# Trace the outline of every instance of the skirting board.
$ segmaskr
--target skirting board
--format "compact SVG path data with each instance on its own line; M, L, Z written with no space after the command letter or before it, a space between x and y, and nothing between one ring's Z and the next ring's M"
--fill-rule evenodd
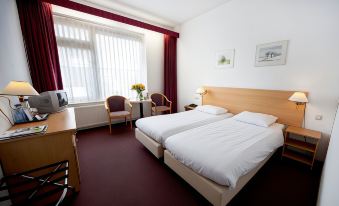
M264 160L256 167L248 173L240 178L237 183L236 188L230 190L229 187L217 184L214 182L200 175L177 160L173 156L169 151L165 150L164 153L164 163L174 171L188 183L210 202L215 206L224 206L228 204L232 199L249 181L259 170L270 158L275 152L273 152Z
M163 157L164 155L164 149L161 144L155 141L151 138L149 137L137 128L135 130L135 135L136 139L140 142L154 155L158 158L158 159Z

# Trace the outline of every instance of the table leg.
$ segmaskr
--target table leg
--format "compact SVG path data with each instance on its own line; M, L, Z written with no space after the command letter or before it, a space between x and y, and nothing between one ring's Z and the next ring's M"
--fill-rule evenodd
M143 110L143 103L139 103L140 111L140 118L143 118L144 117Z

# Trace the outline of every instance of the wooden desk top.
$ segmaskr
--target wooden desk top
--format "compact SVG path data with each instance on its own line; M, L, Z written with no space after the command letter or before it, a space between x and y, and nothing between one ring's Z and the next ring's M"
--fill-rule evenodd
M11 130L28 127L33 127L43 125L48 125L48 127L46 133L42 135L47 135L60 133L65 132L75 132L76 130L76 124L75 117L74 108L66 108L65 110L57 113L50 114L47 120L36 122L20 124L15 125L9 129ZM30 136L19 138L17 138L18 139L40 136L41 135L33 135L35 136ZM15 139L8 140L2 141L0 142L6 142L14 140L16 140L16 138Z

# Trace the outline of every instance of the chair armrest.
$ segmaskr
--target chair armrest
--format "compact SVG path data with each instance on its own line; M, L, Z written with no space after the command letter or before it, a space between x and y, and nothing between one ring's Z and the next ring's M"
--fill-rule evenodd
M127 104L129 107L129 111L132 112L132 107L133 107L131 103L128 101Z
M154 107L156 107L157 106L155 102L151 101L153 102L151 102Z
M167 102L171 104L173 102L171 101L165 96L163 96Z
M109 111L108 104L107 106L107 101L104 102L105 108L108 112Z

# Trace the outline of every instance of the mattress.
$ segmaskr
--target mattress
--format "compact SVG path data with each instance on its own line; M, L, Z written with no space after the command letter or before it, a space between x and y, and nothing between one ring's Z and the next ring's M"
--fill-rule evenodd
M230 113L221 114L219 115L211 114L195 110L171 114L154 116L149 117L140 119L136 121L136 126L145 134L157 142L163 144L167 138L175 134L194 128L208 124L214 122L228 118L234 116Z
M234 188L238 179L242 176L246 174L254 168L269 155L279 147L283 145L283 131L284 126L280 124L274 124L270 127L266 128L237 121L230 118L189 130L172 136L166 140L165 145L166 149L179 161L201 175L219 184Z

